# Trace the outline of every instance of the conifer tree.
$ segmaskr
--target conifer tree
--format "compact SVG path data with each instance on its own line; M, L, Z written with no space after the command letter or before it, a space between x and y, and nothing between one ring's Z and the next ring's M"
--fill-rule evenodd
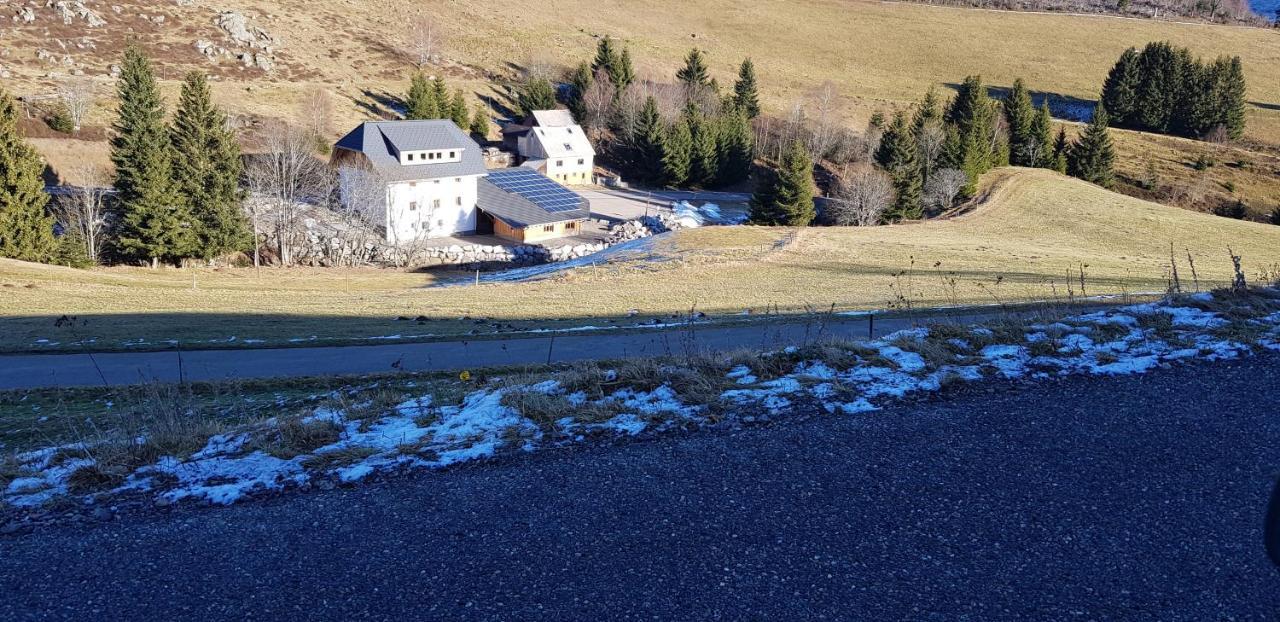
M935 87L930 85L913 118L913 132L918 139L921 133L926 126L933 122L941 123L943 119L939 101Z
M812 223L816 215L814 199L813 163L808 151L800 141L794 141L783 156L780 167L774 174L763 177L751 201L750 207L751 221L756 224L798 226L806 226Z
M437 114L436 119L448 119L452 118L452 101L446 84L442 76L435 76L430 80L431 90L431 96L435 103Z
M172 177L172 147L164 120L164 108L150 62L136 45L130 45L125 51L118 83L119 108L111 145L111 158L116 170L115 187L121 217L116 241L120 252L124 257L149 260L154 268L161 261L191 256L196 243L196 233L190 214L176 192Z
M735 107L745 113L748 119L753 119L760 114L757 81L753 63L749 57L741 63L737 80L734 86L734 101Z
M685 61L685 66L678 71L676 75L678 81L690 89L709 86L709 75L705 63L705 54L697 48L693 48L687 55Z
M194 70L186 75L170 133L173 152L182 156L173 158L173 178L176 189L190 211L197 239L194 255L206 259L210 259L248 248L253 242L242 206L244 196L239 184L242 167L239 146L234 135L227 127L225 114L213 104L206 75Z
M476 107L470 122L469 132L480 141L486 141L491 127L489 118L483 105Z
M965 78L945 115L946 122L954 126L959 134L959 152L950 153L953 168L960 168L968 174L972 184L976 184L977 177L999 164L999 158L993 138L995 108L979 76L970 76Z
M546 78L535 78L528 81L523 87L518 96L518 104L523 114L527 116L536 110L547 110L554 109L556 105L555 92L554 88Z
M1047 167L1052 169L1061 174L1067 174L1068 170L1068 158L1070 151L1070 143L1067 138L1065 127L1060 127L1054 142L1053 147L1051 165Z
M890 176L895 190L895 199L893 205L886 213L886 219L895 220L918 219L922 213L921 195L923 182L914 133L905 113L899 110L885 131L876 154L876 160Z
M1122 54L1110 71L1104 83L1101 98L1102 105L1110 112L1110 118L1113 124L1119 126L1128 126L1134 123L1137 105L1137 89L1139 81L1139 55L1136 49L1131 47Z
M419 72L412 76L409 90L405 101L406 107L406 119L415 120L425 120L439 118L439 109L431 86L426 76Z
M692 106L685 113L689 125L691 137L690 164L688 181L692 185L707 187L714 184L719 170L717 161L718 125L710 118Z
M596 55L590 67L592 74L602 70L609 74L612 81L620 63L620 56L613 43L611 37L606 36L598 42Z
M570 76L570 91L567 103L568 108L576 120L580 122L586 117L587 112L585 102L585 95L594 82L594 75L590 65L582 61Z
M17 133L18 111L13 98L0 86L0 256L27 261L47 262L54 258L57 246L54 236L54 219L45 211L50 197L45 193L42 175L44 164L35 150Z
M730 185L746 179L749 174L754 156L754 139L746 113L740 110L735 110L722 117L717 146L718 152L717 161L718 165L717 183L721 185Z
M631 85L635 79L635 71L631 55L628 48L624 48L619 56L617 65L615 71L610 71L610 78L618 92L621 92Z
M1036 111L1023 81L1019 77L1014 83L1010 93L1003 103L1004 116L1008 127L1010 148L1010 162L1016 166L1036 166L1036 147L1032 133L1032 126Z
M1080 137L1070 149L1068 157L1070 175L1104 187L1110 187L1114 180L1114 168L1115 154L1108 128L1108 118L1106 110L1100 105L1095 110L1093 118Z
M1237 140L1243 136L1245 125L1245 106L1246 84L1241 60L1239 56L1234 56L1228 61L1220 80L1219 90L1219 98L1220 122L1225 128L1230 139Z
M661 143L662 151L661 159L664 183L669 186L678 187L689 181L691 167L692 149L692 136L688 118L682 117L670 127Z
M646 100L638 119L636 129L635 161L637 170L641 172L642 177L651 182L660 182L662 178L662 168L661 164L663 155L665 138L665 130L658 109L656 99L650 95Z
M470 124L470 117L464 93L461 89L456 89L450 102L449 111L449 116L460 130L467 131Z
M1053 168L1053 149L1054 145L1052 131L1052 119L1047 96L1033 118L1031 126L1028 153L1030 157L1026 166L1046 168Z

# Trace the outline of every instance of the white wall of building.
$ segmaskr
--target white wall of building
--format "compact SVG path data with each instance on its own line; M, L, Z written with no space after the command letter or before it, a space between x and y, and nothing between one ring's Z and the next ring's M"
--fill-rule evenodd
M392 243L452 235L475 230L477 221L477 193L478 175L391 183L388 188L386 223L387 240Z

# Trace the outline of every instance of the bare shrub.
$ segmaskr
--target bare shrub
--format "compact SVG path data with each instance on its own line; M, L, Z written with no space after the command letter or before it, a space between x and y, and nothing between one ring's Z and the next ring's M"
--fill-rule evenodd
M406 41L406 51L416 64L420 68L437 61L445 41L443 33L432 17L424 15L418 15L410 20Z
M860 164L848 168L839 176L826 208L826 216L833 224L849 226L872 226L880 223L884 213L892 203L894 196L893 186L889 176L882 171L867 164Z
M51 205L54 216L65 231L73 235L83 246L87 257L94 262L98 261L107 224L103 198L108 189L109 179L105 172L95 164L89 163L76 168L74 175L81 180L81 185L73 188L69 194L60 196Z
M85 78L76 78L60 82L57 89L57 97L71 123L74 132L80 132L85 119L96 101L96 93L94 85L91 81Z
M314 156L313 142L306 132L286 123L278 123L268 127L263 136L263 152L254 156L245 170L250 189L269 203L272 213L273 232L276 237L278 255L281 265L293 265L294 247L301 242L302 233L299 228L304 203L327 198L326 193L331 191L333 185L328 167ZM251 202L251 218L256 239L260 239L260 210L257 202ZM255 244L255 266L260 264L260 252Z
M967 182L967 177L964 172L957 169L940 169L931 174L925 186L925 197L928 204L940 210L946 210L954 206L956 198Z
M607 72L602 69L597 71L591 84L582 97L584 117L581 121L584 128L593 141L598 141L601 133L605 130L613 114L616 89Z

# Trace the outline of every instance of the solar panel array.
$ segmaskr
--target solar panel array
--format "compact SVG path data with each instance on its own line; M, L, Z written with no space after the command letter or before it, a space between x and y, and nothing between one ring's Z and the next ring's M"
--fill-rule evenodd
M535 171L527 169L516 168L489 172L488 180L505 191L520 195L547 211L552 213L576 210L581 208L583 199L578 195Z

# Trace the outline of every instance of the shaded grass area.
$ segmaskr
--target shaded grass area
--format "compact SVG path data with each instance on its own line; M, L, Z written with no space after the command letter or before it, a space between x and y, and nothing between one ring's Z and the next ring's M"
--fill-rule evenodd
M993 304L1165 291L1177 262L1182 282L1208 289L1228 284L1233 276L1227 248L1242 256L1250 278L1280 266L1280 227L1199 214L1142 201L1042 170L1001 169L984 180L983 201L970 212L949 220L866 228L807 228L717 227L680 231L665 251L671 258L661 262L619 262L577 269L537 282L426 289L432 275L388 270L301 269L264 271L261 278L251 270L192 271L119 268L83 271L0 260L0 351L165 348L174 340L186 348L219 346L248 347L399 339L470 338L552 328L621 327L651 322L678 322L695 312L722 319L831 310L892 309L898 311L968 304Z

